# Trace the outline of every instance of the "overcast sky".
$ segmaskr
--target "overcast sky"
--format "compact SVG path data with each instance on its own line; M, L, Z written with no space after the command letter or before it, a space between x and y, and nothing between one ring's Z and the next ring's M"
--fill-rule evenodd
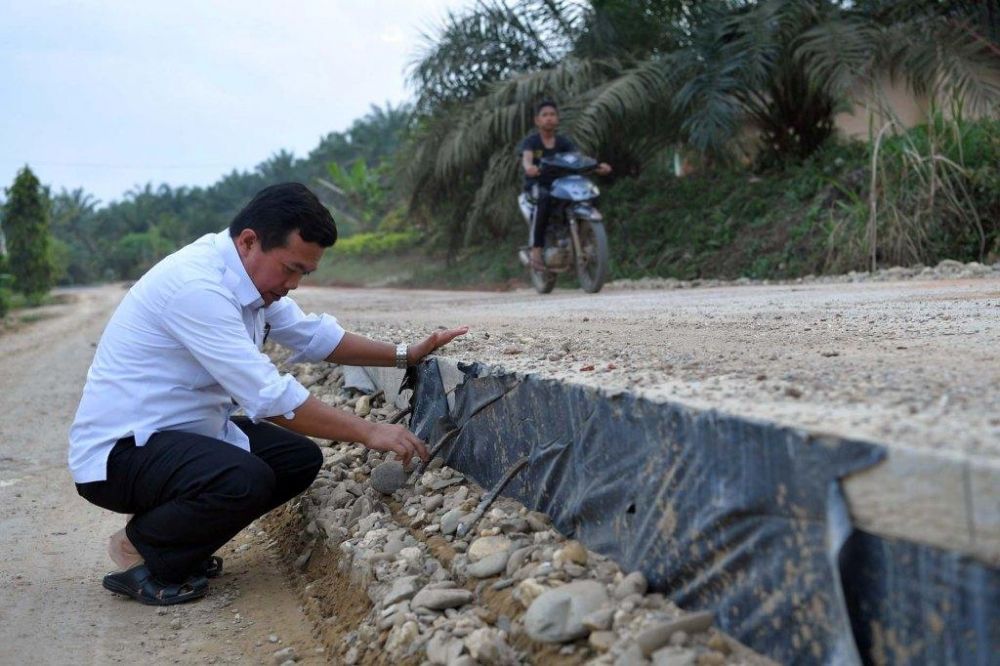
M43 0L0 0L0 186L9 187L18 169L26 163L54 190L82 187L106 203L140 184L207 185L232 169L249 169L284 147L303 158L327 132L345 130L354 119L367 113L370 104L399 103L410 98L403 72L420 45L420 33L439 26L446 10L468 6L470 0L241 0L86 2Z

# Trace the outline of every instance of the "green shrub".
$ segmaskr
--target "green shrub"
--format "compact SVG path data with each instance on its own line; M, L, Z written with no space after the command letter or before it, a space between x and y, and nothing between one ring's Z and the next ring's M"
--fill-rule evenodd
M609 188L599 204L608 224L614 277L737 278L791 278L805 275L863 270L876 266L934 264L944 259L989 261L1000 253L1000 131L1000 121L949 119L937 114L930 123L894 136L886 135L879 144L831 142L803 162L755 174L740 168L719 168L677 179L668 168L650 169L636 178L622 179ZM876 164L874 195L871 188L873 156ZM874 230L870 222L873 200L876 212Z
M339 239L333 248L333 253L345 256L354 256L371 257L398 253L410 249L419 243L421 239L421 233L414 231L396 231L392 232L377 232L356 234L345 238Z

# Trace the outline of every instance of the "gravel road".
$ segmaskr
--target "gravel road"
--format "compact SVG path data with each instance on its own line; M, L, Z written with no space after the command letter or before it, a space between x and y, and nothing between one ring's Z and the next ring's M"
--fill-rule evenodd
M331 311L350 329L388 339L413 340L438 325L470 324L473 332L447 349L449 356L616 390L631 389L655 399L672 400L905 447L942 450L996 464L1000 455L1000 271L991 270L983 278L828 284L726 286L692 289L607 290L597 296L561 290L545 298L526 291L504 293L301 288L295 297L306 310ZM224 551L227 573L204 602L162 611L123 600L100 589L100 577L112 567L104 552L106 536L121 526L121 518L91 506L77 496L65 466L66 437L99 333L122 293L120 286L67 291L67 303L32 312L32 320L0 334L0 554L0 582L9 593L0 611L0 663L49 663L171 660L180 663L271 662L275 651L293 646L301 663L324 661L297 597L278 568L272 540L258 528L247 530Z
M1000 271L988 270L983 278L825 284L731 286L690 289L609 290L593 296L577 291L558 291L544 298L526 290L508 293L301 288L295 298L305 309L331 312L348 328L386 339L414 340L439 325L469 324L473 331L447 348L448 356L615 390L628 388L649 397L767 419L819 431L874 440L894 446L943 450L997 461L1000 455Z

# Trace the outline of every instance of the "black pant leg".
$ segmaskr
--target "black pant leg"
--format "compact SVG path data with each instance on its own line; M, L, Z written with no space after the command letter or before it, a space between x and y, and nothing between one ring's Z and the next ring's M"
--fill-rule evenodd
M190 433L170 431L154 434L145 446L137 447L130 439L119 442L108 461L108 481L77 485L80 494L94 504L116 511L135 514L126 527L126 535L142 556L153 575L165 582L181 582L191 575L203 561L253 520L271 508L276 489L276 477L270 466L258 457L223 441Z
M254 423L246 417L236 417L232 420L249 438L253 455L265 462L273 471L275 478L275 487L265 512L277 507L304 491L315 479L323 461L323 456L318 446L309 438L265 421Z
M545 232L548 221L551 204L551 198L549 190L546 186L538 185L537 190L535 214L532 227L532 247L544 247L545 236Z

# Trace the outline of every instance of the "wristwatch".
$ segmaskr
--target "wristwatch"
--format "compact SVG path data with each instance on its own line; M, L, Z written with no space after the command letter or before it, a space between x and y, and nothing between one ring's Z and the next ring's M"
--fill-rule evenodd
M395 367L401 369L407 368L408 364L408 345L404 343L399 343L396 345L395 358Z

